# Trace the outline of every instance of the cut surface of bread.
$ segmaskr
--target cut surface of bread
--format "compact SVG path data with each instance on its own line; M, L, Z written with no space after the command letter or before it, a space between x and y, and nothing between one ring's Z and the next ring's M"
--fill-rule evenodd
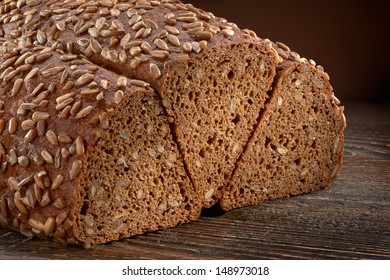
M256 204L263 201L305 193L327 187L333 182L340 168L343 148L343 131L345 127L342 110L336 105L329 82L325 74L306 62L297 62L285 61L280 66L271 98L255 132L246 149L237 163L237 167L232 178L224 192L220 204L224 210L229 210L239 207Z
M200 204L192 185L184 169L181 157L170 133L169 124L163 113L160 100L155 93L137 93L132 96L108 119L98 141L88 155L84 168L80 175L80 197L75 206L76 227L75 231L79 234L78 239L88 243L100 243L150 231L171 227L197 219L200 212Z
M273 61L270 53L268 57L265 51L252 44L241 44L220 48L205 52L201 57L197 56L187 64L177 67L174 72L169 75L161 93L166 111L175 121L175 133L193 182L197 186L205 207L212 206L221 198L221 191L229 180L237 160L247 142L268 97L267 92L273 76Z

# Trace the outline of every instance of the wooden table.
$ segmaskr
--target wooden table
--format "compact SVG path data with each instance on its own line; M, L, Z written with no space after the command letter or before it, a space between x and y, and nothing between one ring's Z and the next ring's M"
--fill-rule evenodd
M26 238L16 233L0 228L0 259L293 259L390 259L390 104L373 105L367 104L351 104L346 110L348 127L346 131L345 160L340 176L332 188L301 196L264 203L260 205L232 211L224 214L213 212L206 213L198 221L171 229L148 234L108 244L95 246L89 250L74 246L64 246L52 242Z

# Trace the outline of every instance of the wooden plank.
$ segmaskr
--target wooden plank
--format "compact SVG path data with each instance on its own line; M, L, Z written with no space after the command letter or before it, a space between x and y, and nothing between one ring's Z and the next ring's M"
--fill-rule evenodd
M152 233L102 245L97 245L88 250L75 246L65 246L48 241L26 238L16 233L0 229L0 259L390 259L390 104L378 105L356 104L347 107L348 127L346 131L346 147L344 164L339 178L332 188L310 194L267 202L257 206L243 208L222 214L217 211L208 211L198 221L171 229Z

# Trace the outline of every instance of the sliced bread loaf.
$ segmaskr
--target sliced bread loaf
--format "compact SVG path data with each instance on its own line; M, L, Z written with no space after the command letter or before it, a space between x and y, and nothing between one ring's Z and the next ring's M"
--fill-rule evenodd
M0 53L0 158L1 162L0 185L0 223L30 236L51 237L60 242L83 244L87 246L195 220L203 207L209 207L219 202L223 209L227 210L275 198L303 193L329 186L336 177L341 165L345 123L343 109L333 94L328 75L312 61L305 60L282 44L259 39L254 32L241 29L224 19L176 0L147 1L88 0L50 1L35 0L19 1L5 0L0 3L1 44Z

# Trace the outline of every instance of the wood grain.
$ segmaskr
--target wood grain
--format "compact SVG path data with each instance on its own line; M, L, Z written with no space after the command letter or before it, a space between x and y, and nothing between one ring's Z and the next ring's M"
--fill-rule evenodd
M0 228L0 259L390 259L390 104L375 105L371 104L351 104L346 110L348 127L346 131L345 160L339 178L331 188L310 194L268 202L260 205L236 210L222 214L218 210L206 212L198 221L171 229L152 233L102 245L97 245L88 250L75 246L64 246L52 242L26 238L16 233Z

